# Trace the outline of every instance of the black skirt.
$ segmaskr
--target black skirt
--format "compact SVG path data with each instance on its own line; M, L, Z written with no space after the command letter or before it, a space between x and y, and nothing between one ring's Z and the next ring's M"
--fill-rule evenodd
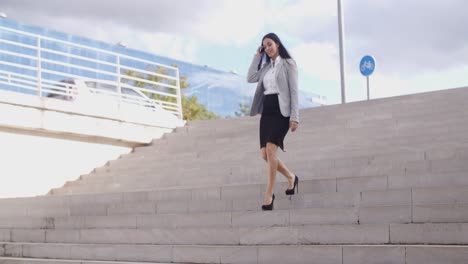
M260 148L266 147L266 143L272 143L278 146L284 151L284 146L283 142L286 135L289 129L289 117L285 117L281 114L279 106L278 96L276 93L271 95L265 95L263 105L263 109L260 121Z

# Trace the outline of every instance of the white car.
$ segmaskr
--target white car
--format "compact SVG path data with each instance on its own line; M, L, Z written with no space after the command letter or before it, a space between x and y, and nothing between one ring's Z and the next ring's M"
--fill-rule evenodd
M119 100L119 95L117 86L108 82L89 79L67 79L59 81L61 84L55 84L54 87L49 90L47 97L70 101L84 101L95 102L97 103L111 100L115 101ZM121 87L121 101L125 103L129 103L151 108L161 108L155 101L151 99L145 94L136 88L125 87Z

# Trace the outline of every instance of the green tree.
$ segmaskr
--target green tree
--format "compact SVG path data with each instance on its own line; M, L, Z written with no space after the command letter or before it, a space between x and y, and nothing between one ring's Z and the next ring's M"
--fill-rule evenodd
M249 103L241 103L243 102L239 103L239 110L235 112L235 116L237 117L248 116L250 113L251 104Z
M220 117L210 111L203 105L199 103L196 96L185 97L183 90L190 86L187 80L187 76L183 75L179 77L179 81L181 90L181 94L183 117L184 120L198 120L217 119ZM176 80L170 79L160 75L168 75L168 69L163 67L158 66L154 69L148 66L146 70L150 72L154 72L155 74L151 74L145 75L139 74L134 71L126 71L122 74L129 76L143 79L154 82L167 84L175 86L176 84ZM124 76L122 82L128 83L134 86L147 89L176 95L176 90L159 85L149 84L142 81L127 79ZM147 96L153 99L176 103L176 98L174 97L151 93L143 91ZM178 67L177 65L173 64L172 67Z
M187 120L199 120L218 119L219 117L211 111L207 110L205 106L199 103L197 97L195 96L185 97L182 93L182 103L184 119Z

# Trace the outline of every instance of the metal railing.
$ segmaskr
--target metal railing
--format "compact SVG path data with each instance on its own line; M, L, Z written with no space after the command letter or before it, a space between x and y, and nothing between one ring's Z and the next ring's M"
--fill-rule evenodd
M171 112L181 120L183 116L182 109L179 71L177 67L162 64L152 61L99 48L84 45L0 26L0 58L5 58L0 61L0 80L1 88L32 94L43 97L49 97L71 101L93 98L93 102L98 102L100 98L114 99L119 105L128 103L136 104L151 110L163 110ZM20 41L22 37L36 40L36 44L24 43ZM31 55L33 51L35 55Z

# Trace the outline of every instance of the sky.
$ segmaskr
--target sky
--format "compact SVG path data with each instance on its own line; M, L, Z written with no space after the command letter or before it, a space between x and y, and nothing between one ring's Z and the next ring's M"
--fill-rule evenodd
M227 71L235 71L239 74L245 76L254 53L266 33L275 32L297 62L299 69L299 88L327 97L328 104L341 103L337 7L337 1L329 0L151 0L116 1L112 0L82 0L78 1L34 0L0 0L0 12L5 13L12 20L112 43L124 42L128 47ZM462 0L342 0L344 17L346 102L367 100L366 79L359 73L359 62L364 55L372 55L376 61L376 69L370 77L370 98L378 98L467 86L468 58L468 17L465 13L468 8L468 1Z

